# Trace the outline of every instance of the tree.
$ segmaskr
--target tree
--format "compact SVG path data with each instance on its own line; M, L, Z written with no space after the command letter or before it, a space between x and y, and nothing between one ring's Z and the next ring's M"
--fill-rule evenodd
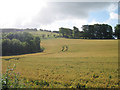
M117 24L115 27L115 36L118 38L116 39L120 39L120 24Z
M82 26L83 32L83 36L85 39L89 38L89 25L84 25Z
M22 47L23 49L22 44L20 41L21 40L16 39L12 39L11 42L11 47L13 48L10 48L12 54L17 54L22 53Z
M36 49L39 50L40 50L40 38L36 36L35 38L34 36L34 42L36 45Z
M3 39L2 42L2 55L10 55L10 53L12 49L12 44L10 39Z
M63 36L61 37L65 37L65 32L63 27L62 27L60 28L59 29L59 33Z
M74 39L76 39L80 38L80 33L78 28L74 26L73 28L73 32L72 35Z
M84 25L83 28L83 37L90 39L94 39L95 37L95 33L94 26L92 25Z
M95 34L96 35L95 38L100 39L113 39L113 34L112 27L110 25L106 24L94 24L94 28Z
M68 38L72 38L72 30L68 28L64 28L63 27L59 28L59 33L61 33L63 37Z

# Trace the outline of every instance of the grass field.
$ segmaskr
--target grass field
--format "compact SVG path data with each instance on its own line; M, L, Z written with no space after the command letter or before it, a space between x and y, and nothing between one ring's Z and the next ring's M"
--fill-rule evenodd
M118 41L116 40L91 40L71 39L58 38L56 39L41 40L41 45L45 48L44 52L40 53L27 54L23 55L13 56L6 56L2 57L2 71L4 74L7 67L10 63L13 64L11 65L16 64L16 68L15 72L19 72L21 77L28 81L32 87L40 87L39 82L44 81L48 84L44 84L42 87L54 88L58 87L59 88L78 88L82 87L87 88L94 87L107 88L118 87ZM64 45L68 45L68 51L64 52L60 51Z
M30 31L32 32L28 32L36 36L38 36L42 39L55 38L57 36L60 36L58 35L60 34L51 32L41 31ZM42 37L44 34L44 38ZM49 34L49 38L48 36ZM54 36L55 34L55 37Z

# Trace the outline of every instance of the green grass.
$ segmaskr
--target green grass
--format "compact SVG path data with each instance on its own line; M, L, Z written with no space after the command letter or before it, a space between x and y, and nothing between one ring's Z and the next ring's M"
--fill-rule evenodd
M91 40L71 39L58 38L56 39L49 39L43 40L41 41L41 45L45 48L44 52L40 53L27 54L23 55L13 56L8 56L2 57L2 70L4 74L6 69L9 64L9 63L14 64L16 64L16 68L15 73L19 72L20 74L20 78L25 78L25 81L28 80L28 84L32 87L36 87L37 88L42 87L47 88L45 87L51 88L55 87L64 88L92 88L98 87L103 88L107 88L118 87L118 41L116 40ZM68 50L64 52L60 50L62 50L63 45L68 45Z
M42 39L47 39L55 38L56 36L60 36L58 35L60 34L51 32L41 31L30 31L32 32L28 32L36 36L38 36ZM45 37L43 38L42 35L45 35ZM48 36L49 34L49 38ZM55 34L55 37L54 36Z

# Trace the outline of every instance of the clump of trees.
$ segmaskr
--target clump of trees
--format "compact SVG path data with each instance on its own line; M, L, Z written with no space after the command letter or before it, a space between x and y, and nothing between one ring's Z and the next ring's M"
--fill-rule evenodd
M74 26L73 29L74 30L67 28L62 28L64 27L59 28L59 33L62 34L63 37L68 38L72 38L76 39L80 38L80 33L81 33L78 28Z
M111 26L107 24L96 24L92 25L83 25L83 27L82 27L84 34L83 32L83 37L86 39L113 39L113 31Z
M23 54L37 52L43 51L41 47L40 46L40 38L36 36L34 36L31 34L27 32L18 32L14 33L10 32L12 33L3 33L2 36L2 54L3 56L8 55L14 55Z
M64 28L62 27L60 28L59 29L60 34L61 33L63 37L67 38L71 38L72 34L72 30L68 28Z
M118 37L116 38L120 39L120 24L116 25L115 28L115 32L113 32L112 27L110 25L106 24L95 24L93 25L83 25L82 27L82 31L78 31L80 30L78 28L74 26L73 29L74 30L67 28L62 28L64 27L59 28L59 33L63 36L61 37L76 39L82 38L85 39L113 39L114 37Z

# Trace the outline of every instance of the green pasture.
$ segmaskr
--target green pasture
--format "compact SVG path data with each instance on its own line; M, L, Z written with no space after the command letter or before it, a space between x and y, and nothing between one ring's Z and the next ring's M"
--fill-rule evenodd
M38 36L42 39L46 39L55 38L60 35L57 33L50 32L42 31L32 31L30 32L29 30L29 33L34 34L32 35ZM44 34L44 38L43 36Z

